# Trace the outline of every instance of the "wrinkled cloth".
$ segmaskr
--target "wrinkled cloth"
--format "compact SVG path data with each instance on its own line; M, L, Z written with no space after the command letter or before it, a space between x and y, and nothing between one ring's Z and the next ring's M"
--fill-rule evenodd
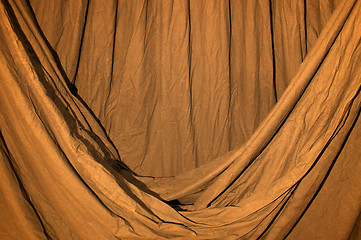
M207 1L42 1L0 0L0 159L0 239L298 239L360 239L361 220L361 123L359 119L361 104L361 1Z

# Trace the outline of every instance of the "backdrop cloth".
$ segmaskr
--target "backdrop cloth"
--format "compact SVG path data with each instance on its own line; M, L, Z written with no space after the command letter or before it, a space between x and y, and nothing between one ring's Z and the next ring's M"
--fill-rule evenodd
M0 0L0 239L361 239L361 96L361 0L334 1L330 0L246 0L242 1L172 0L114 0L108 1Z

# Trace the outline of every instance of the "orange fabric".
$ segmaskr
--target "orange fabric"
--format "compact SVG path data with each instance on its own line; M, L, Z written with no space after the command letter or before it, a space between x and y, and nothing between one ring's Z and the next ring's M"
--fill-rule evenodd
M0 239L285 239L360 239L361 188L361 127L359 117L361 106L361 57L360 53L361 31L361 1L174 1L42 1L0 0L0 94L1 172L4 180L0 182Z

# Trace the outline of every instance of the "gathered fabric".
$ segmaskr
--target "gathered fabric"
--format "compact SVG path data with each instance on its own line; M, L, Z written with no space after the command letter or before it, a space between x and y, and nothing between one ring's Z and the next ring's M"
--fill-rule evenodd
M361 107L361 0L238 1L176 0L169 1L149 0L74 1L0 0L0 193L0 239L338 239L361 239L361 123L359 119Z

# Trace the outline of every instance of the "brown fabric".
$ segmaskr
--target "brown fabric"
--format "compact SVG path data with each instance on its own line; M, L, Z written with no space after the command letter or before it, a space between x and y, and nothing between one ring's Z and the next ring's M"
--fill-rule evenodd
M359 117L361 106L361 51L361 2L357 0L343 1L139 1L41 1L1 0L0 5L0 114L1 147L0 218L0 239L284 239L360 239L361 186L361 127Z
M306 53L306 44L312 45L335 6L335 2L309 1L305 7L303 1L273 1L271 6L269 1L170 1L165 3L161 1L91 1L87 2L77 1L71 3L66 1L31 1L36 17L49 42L58 54L69 80L77 86L80 95L100 120L119 152L124 162L138 174L156 176L173 176L199 166L245 143L272 108L296 72ZM55 14L47 15L47 9L52 9ZM309 25L306 32L305 22Z

